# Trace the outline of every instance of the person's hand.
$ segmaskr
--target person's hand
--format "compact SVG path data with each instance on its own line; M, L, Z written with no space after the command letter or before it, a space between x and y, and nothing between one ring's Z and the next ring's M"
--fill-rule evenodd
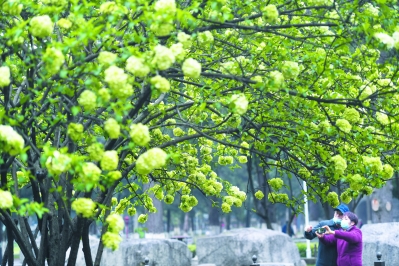
M311 232L313 228L311 227L313 226L307 226L305 229L306 232Z
M318 234L320 233L315 232L316 235L319 239L324 237L324 233L322 234Z
M326 229L325 235L326 234L334 234L334 230L333 232L328 225L326 225L322 227Z

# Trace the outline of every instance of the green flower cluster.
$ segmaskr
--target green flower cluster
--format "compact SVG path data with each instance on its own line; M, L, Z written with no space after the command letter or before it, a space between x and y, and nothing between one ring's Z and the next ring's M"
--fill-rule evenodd
M169 91L170 89L170 85L169 81L165 78L159 75L156 75L150 79L150 82L154 87L156 89L162 93L165 93Z
M284 78L290 79L294 79L299 75L300 69L300 68L297 62L287 61L286 60L283 64L282 69L281 68Z
M337 119L336 122L336 126L342 131L346 133L350 133L350 132L352 128L351 124L345 119Z
M211 32L209 31L203 31L205 32L200 32L197 37L198 43L203 45L210 44L214 42L214 38Z
M114 250L118 249L119 245L122 240L122 238L118 235L120 234L110 232L106 232L102 237L102 241L104 244L104 246L113 250Z
M77 214L82 216L86 218L90 218L94 215L95 207L96 209L96 204L89 198L79 198L72 202L71 207Z
M277 191L281 189L284 184L283 180L280 178L273 178L269 180L268 179L268 184L270 185L272 189Z
M166 163L167 155L162 149L158 148L153 148L140 155L136 162L136 170L138 173L143 175L148 174L155 169L164 166Z
M259 190L254 194L256 198L260 200L264 198L264 193L261 191Z
M274 23L278 21L279 12L278 11L276 6L274 5L266 5L268 6L264 6L261 10L262 12L262 16L265 21L265 22L270 23Z
M350 185L350 188L355 191L359 191L363 186L363 185L366 181L365 178L358 174L356 174L352 176L348 176L348 181Z
M346 160L340 155L336 155L332 157L331 156L330 162L331 160L334 164L335 172L340 175L342 175L345 171L347 167L347 165Z
M147 126L140 123L136 124L132 124L130 127L130 129L129 134L132 139L134 143L140 146L146 146L149 142L151 139L148 126Z
M18 134L11 126L5 125L0 125L0 146L1 150L8 153L12 156L15 156L22 152L22 151L24 147L24 140L21 135Z
M346 108L342 116L345 119L351 123L356 123L360 121L360 115L358 111L356 109L352 108Z
M338 206L339 205L339 201L338 196L336 192L329 192L327 195L327 201L330 205L331 206L334 208Z
M113 150L109 151L105 151L103 154L100 164L102 170L107 171L111 171L116 169L118 165L119 157L117 153L117 151Z
M344 191L342 194L341 192L340 198L343 203L348 204L352 201L352 199L351 192L348 190Z
M161 201L162 200L164 199L164 195L163 190L159 184L154 185L151 189L151 190L154 194L155 198L156 198Z
M234 158L231 156L219 156L218 161L219 164L222 165L228 165L233 163L234 162Z
M82 124L72 123L71 122L68 126L67 133L70 138L74 141L76 142L81 139L82 139L83 135L84 128Z
M50 36L52 34L54 27L53 23L48 15L44 15L42 16L37 16L32 18L30 22L30 31L32 35L36 37L43 38Z
M245 96L244 94L236 94L231 96L229 107L232 112L241 115L245 114L247 110L248 106L248 101Z
M174 62L175 64L175 57L173 53L170 49L166 47L161 45L157 45L154 49L155 54L152 61L152 65L153 65L160 70L165 70L171 67Z
M19 16L23 8L23 3L22 5L19 1L13 0L8 0L4 1L0 9L4 12L10 15L15 16Z
M144 222L145 224L148 219L148 214L140 214L138 218L138 222L143 224Z
M113 64L117 59L117 55L111 52L105 51L103 51L99 53L99 55L97 59L100 64L105 66L109 66Z
M189 58L187 59L186 59L182 65L182 70L184 74L186 77L195 78L199 78L201 73L201 64L197 61L195 59Z
M8 66L1 66L0 69L0 88L8 86L11 82L10 77L11 77L10 70Z
M12 194L8 191L4 191L0 189L0 209L8 209L12 207L13 205L13 199Z
M104 151L104 149L103 144L99 143L93 143L95 144L91 144L87 149L88 154L89 152L89 158L92 160L96 161L100 161L103 155Z
M108 118L105 122L104 125L104 129L107 133L110 139L116 139L119 137L120 133L120 126L116 120L112 118Z
M135 56L131 56L127 59L126 64L126 70L131 73L135 76L142 78L146 77L149 74L150 70L149 66L148 66L144 63L144 59Z
M84 90L80 95L78 99L78 103L87 111L90 111L95 109L96 107L96 102L97 98L96 94L92 91L88 90Z
M47 158L45 165L49 173L55 176L57 176L64 172L68 171L71 166L72 159L71 161L71 159L68 155L62 154L58 151L54 151L52 155Z
M389 179L393 176L394 172L394 170L392 166L388 164L384 164L383 169L381 173L381 176L385 179Z
M104 77L105 83L106 81L109 86L112 94L116 97L124 99L132 95L133 91L132 84L131 86L128 82L128 76L124 71L124 70L116 66L111 66L105 70L104 73Z
M43 60L45 68L50 75L52 75L57 74L60 70L65 61L65 58L63 54L60 50L53 47L48 47L43 55Z
M193 207L194 207L198 204L198 200L193 196L187 195L182 195L181 198L181 202L179 206L179 207L183 212L187 212L191 211Z
M82 170L79 174L80 179L78 180L84 183L89 183L93 184L98 182L100 179L101 173L102 173L101 169L97 168L99 167L93 163L89 162L85 162L82 166Z
M380 157L374 157L362 156L363 162L366 167L370 172L375 174L379 174L383 171L383 167Z
M270 192L268 195L268 200L272 203L286 203L289 199L287 194L285 193L280 193Z

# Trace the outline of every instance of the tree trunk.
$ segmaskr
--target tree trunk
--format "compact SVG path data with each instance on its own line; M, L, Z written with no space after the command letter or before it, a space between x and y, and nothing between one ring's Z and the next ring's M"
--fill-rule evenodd
M371 199L372 213L371 215L373 224L374 223L381 223L392 222L392 209L391 211L392 203L392 182L391 180L386 182L386 184L383 188L374 190L373 194L371 195Z

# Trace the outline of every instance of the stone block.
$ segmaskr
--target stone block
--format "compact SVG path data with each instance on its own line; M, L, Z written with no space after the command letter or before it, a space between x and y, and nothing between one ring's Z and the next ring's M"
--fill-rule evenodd
M363 237L363 255L362 253L363 266L374 266L374 262L377 261L376 254L378 251L382 253L381 261L385 261L385 266L390 266L399 265L399 222L389 223L367 224L363 225L361 229Z
M266 229L244 228L246 229L234 229L214 236L210 236L197 239L196 250L199 264L212 263L218 266L231 266L252 265L252 255L257 255L257 263L291 263L295 266L301 266L301 261L298 248L289 236L280 232Z

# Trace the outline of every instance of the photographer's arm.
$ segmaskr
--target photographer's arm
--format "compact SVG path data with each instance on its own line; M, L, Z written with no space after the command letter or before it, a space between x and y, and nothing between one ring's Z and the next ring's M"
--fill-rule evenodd
M357 243L362 241L362 234L361 230L355 228L350 231L336 231L335 236L337 238L342 239L350 243Z

